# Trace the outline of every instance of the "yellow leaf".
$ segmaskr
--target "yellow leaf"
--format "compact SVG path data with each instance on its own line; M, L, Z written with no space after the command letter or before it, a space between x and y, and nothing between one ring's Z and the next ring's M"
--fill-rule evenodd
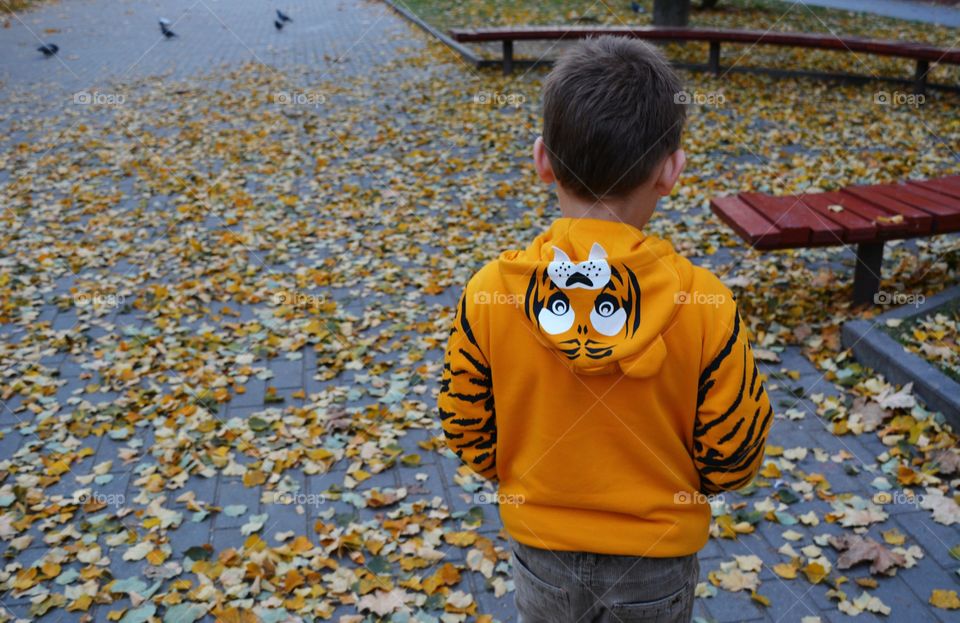
M87 611L92 604L93 597L89 595L82 595L65 607L67 611Z
M875 221L882 224L898 224L903 222L904 218L902 214L898 214L891 217L887 217L881 216L875 218Z
M444 534L444 540L449 544L461 547L466 547L473 544L477 538L477 534L469 531L463 531L461 532L449 532Z
M759 472L762 477L772 479L781 477L781 471L773 462L768 462Z
M246 487L254 487L263 484L266 480L266 474L259 470L249 470L243 474L243 482Z
M816 584L822 581L827 575L827 573L823 566L818 563L810 563L801 569L810 583Z
M771 603L770 599L760 594L755 591L751 591L751 599L763 605L763 606L770 607Z
M37 582L38 569L35 567L29 567L31 568L21 570L17 572L17 575L12 584L13 588L20 591L26 591L33 587Z
M779 576L786 579L795 579L797 576L797 566L789 563L780 563L772 567L773 571Z
M313 545L306 536L300 535L290 542L289 547L292 552L300 554L309 551L313 549Z
M896 528L891 529L886 531L882 531L881 534L885 542L892 545L903 545L905 542L905 535Z
M47 467L47 474L54 476L61 475L69 471L70 470L69 463L66 461L61 459L50 463Z
M451 586L456 584L460 581L461 575L459 570L452 563L446 563L434 574L422 582L423 590L426 594L431 595L442 586Z
M41 570L47 578L54 578L60 575L61 570L61 566L54 562L46 562L41 566Z
M938 589L934 589L928 602L935 607L949 610L960 609L960 598L955 590Z
M167 557L166 553L159 549L155 549L147 553L146 558L152 565L159 566L165 561Z

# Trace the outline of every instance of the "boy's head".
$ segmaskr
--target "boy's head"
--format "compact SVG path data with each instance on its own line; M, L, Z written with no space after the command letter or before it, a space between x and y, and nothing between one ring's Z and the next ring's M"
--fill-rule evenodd
M685 119L685 109L677 95L681 90L680 80L659 51L639 39L605 36L581 41L560 59L547 78L543 90L544 133L535 150L537 169L544 181L556 181L565 193L590 202L600 199L626 197L641 186L650 185L657 195L668 194L685 163L680 141Z

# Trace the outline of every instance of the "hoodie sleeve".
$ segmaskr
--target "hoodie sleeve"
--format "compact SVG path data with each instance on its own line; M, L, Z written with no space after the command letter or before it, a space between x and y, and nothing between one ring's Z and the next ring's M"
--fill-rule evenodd
M718 332L725 336L718 351L705 352L706 366L699 377L696 421L694 429L694 458L700 477L702 491L709 494L743 487L753 479L762 463L767 435L773 419L773 411L762 383L744 327L731 295L727 294L728 304L722 305L712 319L726 319L720 325L728 330Z
M438 402L439 412L447 444L467 466L485 478L496 479L496 454L497 432L491 371L487 360L479 345L468 317L467 294L466 290L460 300L446 350Z

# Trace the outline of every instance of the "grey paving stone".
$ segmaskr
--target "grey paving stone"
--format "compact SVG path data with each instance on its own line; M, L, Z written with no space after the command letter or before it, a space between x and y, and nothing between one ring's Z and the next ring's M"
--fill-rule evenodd
M723 556L723 551L719 544L718 539L709 539L704 547L699 551L698 555L701 561L717 558Z
M230 548L237 548L241 546L247 537L241 533L239 527L223 528L212 530L212 544L215 556Z
M932 589L936 588L960 591L960 577L952 571L946 571L931 561L926 564L918 564L912 568L899 570L897 574L913 592L921 603L926 603L930 596Z
M510 592L498 598L493 594L492 590L488 590L480 580L484 578L478 574L470 574L474 576L474 584L477 588L474 593L478 604L478 614L488 614L494 617L494 619L502 622L515 620L515 612L514 593Z
M196 546L201 546L210 542L211 534L211 522L207 520L200 522L195 522L191 520L191 513L185 511L183 520L179 527L173 530L169 530L167 534L172 548L178 560L182 560L184 552L190 548Z
M265 405L264 401L266 382L256 378L251 378L244 386L246 391L242 394L238 394L234 393L230 403L230 408L239 407L261 407Z
M752 601L748 593L729 593L717 592L719 596L699 601L709 614L709 619L718 623L735 623L743 621L755 621L764 620L765 614L761 606Z
M823 611L821 615L824 621L831 623L849 623L852 621L867 623L880 623L885 621L889 621L889 618L868 612L860 613L854 618L847 615L834 608L833 610ZM918 619L921 620L930 620L928 619Z
M896 524L917 543L922 547L926 556L931 558L946 569L960 569L960 561L950 555L949 550L960 545L960 534L955 527L946 526L933 521L928 511L921 510L907 514L898 515L895 520Z
M182 489L182 493L193 492L195 499L198 503L205 503L209 505L215 505L217 489L221 475L217 474L216 476L209 478L201 476L193 476L189 478ZM178 490L176 497L182 494Z
M12 429L8 428L0 440L0 456L8 457L13 455L21 445L20 435Z
M300 388L303 384L303 360L289 360L282 358L278 358L270 361L269 368L274 374L274 378L270 379L270 383L279 389L294 388Z
M693 616L695 621L704 621L708 623L715 621L708 610L707 599L696 598L693 611Z
M802 617L819 615L818 608L813 604L808 592L812 586L802 580L786 580L776 576L769 578L764 578L757 593L771 600L771 605L762 610L768 620L779 621L799 621Z
M260 506L260 487L247 488L239 478L225 477L220 482L217 493L217 506L222 508L229 505L246 505L246 513L236 517L230 517L222 512L215 514L213 523L216 530L238 528L249 521L250 515L263 513Z
M430 498L437 496L446 499L447 490L444 485L439 468L434 464L423 464L415 467L400 466L398 477L401 484L414 492L417 497ZM425 475L426 479L418 480L417 475Z
M723 554L725 560L731 560L733 556L742 556L755 555L765 559L780 559L775 547L770 544L759 534L755 532L750 534L739 534L737 539L718 539L719 547Z

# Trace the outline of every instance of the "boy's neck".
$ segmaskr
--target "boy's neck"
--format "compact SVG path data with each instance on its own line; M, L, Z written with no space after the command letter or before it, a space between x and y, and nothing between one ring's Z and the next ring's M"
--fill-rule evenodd
M589 200L568 193L558 185L556 189L562 216L577 219L585 218L618 222L633 226L638 229L642 229L650 219L656 207L658 198L657 194L641 187L623 197L595 199Z

